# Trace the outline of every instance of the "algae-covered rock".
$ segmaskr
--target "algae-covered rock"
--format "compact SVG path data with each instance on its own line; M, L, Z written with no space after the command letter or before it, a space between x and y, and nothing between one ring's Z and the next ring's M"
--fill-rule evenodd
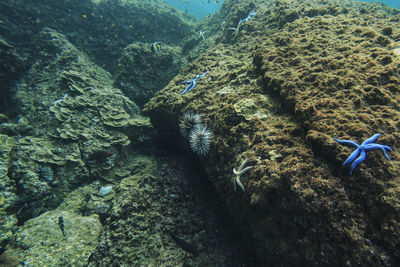
M0 197L0 251L4 250L5 246L12 240L13 234L17 228L17 218L16 214L12 212L12 207L18 203L19 199L17 195L16 188L14 180L9 178L8 173L8 168L10 160L10 152L15 144L16 138L10 137L6 135L0 134L0 187L2 190Z
M122 54L118 61L118 65L115 74L115 85L123 91L131 100L140 105L144 105L153 95L167 84L171 78L177 74L183 65L184 61L179 47L175 46L171 46L165 43L161 42L156 45L160 48L155 50L150 43L134 43L129 45L124 49Z
M190 33L196 22L195 18L172 7L163 1L123 0L106 0L102 1L82 0L55 1L46 0L37 2L23 1L0 1L0 14L1 20L0 29L4 39L11 45L29 55L39 55L43 47L39 45L30 45L35 42L37 34L45 27L51 27L57 31L62 33L83 52L90 56L95 63L111 72L116 71L117 59L127 45L136 42L150 43L158 40L170 45L178 45L185 36ZM34 62L36 57L32 57L29 61Z
M239 100L238 102L234 104L234 108L237 114L242 116L247 120L249 120L253 118L263 119L267 117L268 117L268 113L272 110L271 104L272 105L270 100L266 97L262 95L257 96L253 94L253 98L247 98Z
M399 102L400 83L398 70L399 61L392 51L400 39L398 11L377 5L347 1L298 1L225 1L224 5L230 6L227 25L219 34L222 44L216 45L190 64L145 106L144 113L149 116L163 143L175 141L174 149L182 143L178 128L178 118L187 110L196 110L212 129L213 135L209 154L197 160L204 166L211 182L226 202L227 206L243 229L248 245L252 246L265 265L347 266L352 265L389 266L399 265L400 223L399 202L395 201L400 183L398 152L400 107ZM368 151L366 160L357 166L356 171L350 177L348 168L340 169L341 164L353 150L337 144L333 138L350 139L360 143L376 133L382 133L378 143L393 147L390 162L378 151ZM198 82L195 89L182 96L182 80L208 69L208 75ZM244 190L234 191L232 170L237 170L247 157L248 163L243 168L253 166L239 177ZM249 11L257 11L256 15L242 25L237 33L232 35L228 28L238 19L246 17Z
M21 73L26 67L24 60L17 52L14 46L10 44L0 36L0 96L1 94L0 103L0 113L6 112L10 115L16 115L13 111L9 109L11 105L10 96L10 88L13 83Z
M11 159L9 172L9 176L15 180L19 198L24 201L18 204L18 211L20 223L28 218L37 216L46 211L57 206L64 198L65 194L83 182L87 180L89 174L87 168L82 160L78 145L76 144L60 144L51 139L27 136L18 139L11 153Z
M112 180L121 178L114 175L116 163L121 161L121 149L132 143L136 144L144 142L152 129L147 123L132 123L136 121L147 121L138 112L138 107L119 90L113 87L111 75L93 63L61 34L49 28L44 28L39 37L39 41L43 47L42 55L18 83L18 89L12 100L18 103L20 115L18 121L10 120L2 124L0 130L15 135L20 135L10 154L9 167L9 177L17 182L18 194L22 201L20 206L14 208L18 211L20 223L55 207L62 201L66 194L78 186L93 179L101 178L107 172Z
M114 184L112 194L105 196L92 194L86 209L95 210L105 206L105 198L112 198L112 207L107 211L107 215L97 248L90 258L89 266L108 266L112 265L127 266L238 266L242 263L254 264L251 258L252 253L242 246L235 237L235 227L231 224L227 214L219 208L221 204L220 200L209 195L205 196L199 189L206 185L204 177L196 172L189 175L186 160L182 158L157 158L140 154L131 156L126 162L126 167L131 174L127 177L123 178L119 184ZM171 238L170 231L197 248L198 255L188 253ZM214 211L224 217L221 221L217 222ZM225 239L229 233L230 239Z
M89 257L96 247L101 226L97 215L85 216L81 216L68 211L58 210L52 210L43 214L26 222L19 230L15 240L16 246L13 250L18 256L20 261L29 266L83 266L87 264ZM62 217L65 237L61 229L60 217Z

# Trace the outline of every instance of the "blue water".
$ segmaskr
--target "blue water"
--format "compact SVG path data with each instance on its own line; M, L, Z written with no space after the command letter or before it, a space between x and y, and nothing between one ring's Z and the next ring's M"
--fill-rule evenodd
M173 6L194 16L198 18L206 17L209 15L211 15L217 11L222 6L223 0L215 1L217 0L210 0L210 4L207 0L167 0L168 3Z
M210 0L210 3L208 3L208 0L166 0L169 4L198 18L204 18L216 12L223 4L223 0L215 1L217 0ZM400 9L400 0L382 0L378 1L374 0L359 0L365 2L381 2L390 6L396 8Z
M381 2L389 6L400 9L400 0L382 0L378 1L374 0L363 0L361 1L368 2Z

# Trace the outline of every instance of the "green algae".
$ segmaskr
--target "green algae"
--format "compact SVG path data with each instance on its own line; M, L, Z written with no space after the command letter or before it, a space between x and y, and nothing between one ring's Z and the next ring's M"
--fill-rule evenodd
M97 215L85 216L81 216L68 211L54 210L45 213L35 218L28 221L22 226L17 235L16 240L18 246L15 251L21 261L28 265L52 266L71 265L77 266L86 265L89 257L96 247L99 234L100 234L101 226ZM64 238L58 224L58 219L61 215L64 219L66 237Z

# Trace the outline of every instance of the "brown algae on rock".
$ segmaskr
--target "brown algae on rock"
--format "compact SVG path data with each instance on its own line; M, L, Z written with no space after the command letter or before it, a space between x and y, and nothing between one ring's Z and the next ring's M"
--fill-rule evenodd
M398 127L400 115L399 97L400 87L398 64L390 48L392 43L399 41L399 19L390 20L390 14L396 15L396 11L371 5L371 12L351 1L334 1L335 5L321 1L273 1L274 6L252 0L253 7L245 12L242 7L250 2L227 1L226 5L230 7L231 24L248 11L258 10L251 23L244 24L233 39L229 34L221 34L221 40L230 46L218 44L219 59L211 49L193 62L149 101L144 110L150 117L156 130L161 133L177 126L167 124L188 108L201 113L214 132L210 154L201 160L210 180L240 223L254 239L252 244L267 264L296 264L300 263L338 265L366 263L384 266L389 258L397 263L400 229L398 213L400 204L393 202L393 194L398 188L400 175L397 150L400 133ZM339 168L349 151L334 144L333 137L354 139L360 141L377 132L383 133L381 142L395 149L391 153L392 161L386 161L378 154L371 154L356 172L355 177L348 177L347 171ZM246 190L242 195L234 191L231 184L232 170L245 157L258 162L242 183ZM187 99L179 97L178 83L192 73L199 73L204 70L209 70L207 84L202 83ZM269 29L279 24L279 31L275 32ZM257 95L272 100L264 102ZM383 233L387 238L376 238Z
M400 261L399 177L400 97L399 55L400 27L399 11L377 4L360 3L348 0L275 0L225 0L223 9L191 30L178 11L163 25L138 23L165 18L158 2L148 4L154 9L143 9L144 3L133 2L146 16L135 16L116 25L97 11L112 6L110 1L94 1L96 8L86 14L73 13L54 22L57 30L42 27L51 23L39 12L29 17L22 31L8 31L0 40L1 67L6 66L6 76L21 75L12 90L7 91L0 107L0 179L4 197L0 198L0 249L7 248L7 255L17 255L28 264L50 265L191 266L297 266L397 266ZM213 133L204 156L191 155L190 164L175 154L186 153L179 130L179 120L188 110L198 114ZM351 176L340 166L351 150L334 142L333 137L359 142L378 132L383 134L380 142L393 148L391 161L385 161L380 153L369 152L367 158ZM33 60L20 58L28 49L17 50L2 38L14 34L19 37L35 31ZM155 157L136 153L137 146L153 154L149 140L156 141L174 151L174 156ZM189 255L178 247L168 235L169 230L199 247L199 256ZM217 226L217 216L236 222L239 228L223 223L224 228L232 228L241 239L240 245L220 236L224 229ZM208 71L206 75L189 94L181 95L185 87L182 82ZM81 33L59 31L61 19L80 22ZM106 33L101 49L92 45L100 40L85 33L88 29ZM136 14L127 1L120 1L110 13L126 9L128 14ZM114 76L92 62L92 58L115 70ZM61 215L64 221L65 241L58 222ZM18 22L5 16L2 26ZM151 51L151 43L160 41L160 49ZM89 52L90 59L68 40ZM238 253L254 252L243 261ZM162 28L163 41L153 33ZM20 67L26 63L31 65L23 74ZM142 116L139 108L150 99ZM18 110L7 110L14 102ZM253 12L252 19L241 21ZM206 176L211 184L203 185ZM211 198L216 193L222 200ZM236 185L245 190L233 190ZM164 25L175 25L168 30ZM191 134L184 130L185 137Z

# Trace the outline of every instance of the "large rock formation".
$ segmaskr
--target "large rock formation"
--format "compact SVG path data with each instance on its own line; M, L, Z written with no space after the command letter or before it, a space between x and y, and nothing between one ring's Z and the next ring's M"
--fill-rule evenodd
M117 62L116 60L127 45L136 42L143 42L150 43L158 40L171 45L178 45L184 37L190 33L196 20L192 17L159 1L125 0L70 0L66 1L38 0L31 1L23 0L16 1L6 0L0 2L0 12L1 16L0 35L11 45L15 47L24 55L30 55L29 59L34 61L34 55L40 51L40 47L25 44L32 44L43 27L51 27L57 31L62 33L75 45L82 51L89 55L93 61L110 72L114 72Z
M144 4L138 1L43 1L32 11L26 1L2 1L1 12L9 12L0 25L0 33L6 41L0 43L1 54L6 55L0 64L12 77L2 91L8 93L0 114L0 186L4 189L0 201L0 254L0 262L48 265L63 265L214 266L396 266L400 264L399 139L400 58L397 51L400 43L400 12L382 5L360 3L347 0L275 0L226 0L220 12L193 32L185 32L193 25L179 13L158 9L162 4ZM366 160L359 164L352 175L341 165L354 149L336 143L333 138L348 139L360 143L376 133L382 134L376 142L393 147L389 162L380 151L368 151ZM147 141L153 132L148 118L140 116L135 98L143 103L180 68L178 44L184 36L182 51L190 63L146 105L144 112L149 115L158 135L153 141L182 156L156 157L153 147ZM196 127L199 136L205 125L212 130L209 154L199 157L189 151L201 141L187 140L188 122L180 123L184 113L202 121L203 128ZM148 70L162 66L164 61L175 66L159 77ZM115 82L110 73L98 66L81 50L88 51L95 61L114 71L120 59ZM188 81L207 71L192 90L182 95ZM159 53L151 52L150 45L155 41L166 42ZM67 13L62 17L51 13L53 9ZM136 149L141 146L150 155L141 155ZM60 216L64 219L65 240L63 236ZM165 21L168 31L160 23L171 16L175 19ZM174 241L170 232L181 238L181 242ZM153 13L161 15L155 24ZM29 46L16 40L32 41ZM150 91L131 90L131 86ZM56 30L47 28L52 21ZM125 47L122 57L116 54ZM24 75L26 64L32 64ZM21 17L28 18L21 25Z
M114 76L115 82L115 86L122 89L123 93L140 106L142 106L149 101L152 96L166 85L179 72L185 61L179 47L170 45L163 43L158 43L159 51L154 49L153 44L140 43L138 42L129 45L124 49L121 56L118 60L118 64Z
M400 42L400 19L397 11L375 5L359 4L348 1L225 1L230 12L222 11L225 26L215 39L221 41L187 67L148 103L144 110L160 134L166 141L189 145L178 134L179 117L186 111L194 111L202 115L204 121L212 130L213 135L210 153L198 161L203 164L210 179L243 229L256 240L253 246L265 264L279 265L381 266L398 265L400 261L399 171L399 128L400 58L392 51ZM393 160L388 161L380 151L370 151L351 177L348 169L339 166L354 149L338 144L333 138L350 139L360 143L376 133L382 134L377 143L389 145L395 150L389 153ZM237 168L247 158L253 168L242 175L241 180L245 190L234 191L232 170ZM180 95L184 87L179 82L191 79L207 70L207 76L200 79L193 91ZM239 20L245 18L250 11L257 11L257 15L242 24L235 34L228 28L236 26Z
M67 193L84 183L99 179L112 180L115 176L118 169L121 173L121 159L126 154L120 153L131 143L140 143L148 138L151 128L148 121L139 115L137 106L112 85L111 75L91 62L86 55L79 51L61 34L47 27L41 33L42 55L18 83L13 98L18 107L13 110L19 114L19 119L2 122L0 129L3 133L1 145L2 151L1 166L2 184L5 189L1 207L1 213L12 215L1 220L2 239L10 237L9 233L15 230L15 217L19 218L19 224L59 205Z

